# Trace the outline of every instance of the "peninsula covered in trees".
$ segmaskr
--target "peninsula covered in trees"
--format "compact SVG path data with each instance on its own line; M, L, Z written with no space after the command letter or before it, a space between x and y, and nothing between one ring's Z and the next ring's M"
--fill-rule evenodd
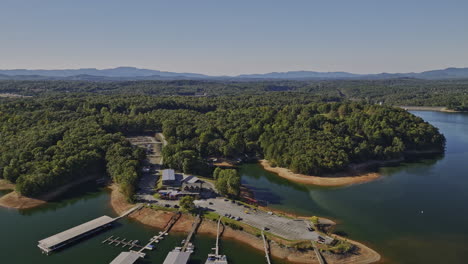
M288 168L297 173L319 175L344 170L351 164L371 160L387 160L401 157L408 151L444 151L445 139L436 128L419 118L401 109L362 102L340 101L334 102L333 98L294 92L278 92L246 95L203 97L171 96L159 96L120 94L105 95L84 93L56 94L24 98L6 99L0 107L0 177L16 184L16 190L23 195L32 196L38 195L90 174L106 172L116 182L120 184L121 191L130 199L140 172L140 164L144 157L144 152L130 145L124 136L162 131L169 143L163 150L164 161L166 166L189 173L213 176L213 168L208 165L207 160L214 157L237 158L265 158L275 165ZM238 177L226 171L214 173L226 184L226 193L232 193L228 186L238 184Z

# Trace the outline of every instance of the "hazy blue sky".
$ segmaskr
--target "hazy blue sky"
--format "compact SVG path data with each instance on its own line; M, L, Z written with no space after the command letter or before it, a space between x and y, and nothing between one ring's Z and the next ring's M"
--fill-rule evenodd
M43 68L50 69L91 67L104 68L119 66L132 66L169 71L205 73L214 75L299 70L330 71L346 71L360 73L420 71L449 67L468 67L468 1L396 0L293 1L215 0L211 1L199 0L178 1L112 0L0 0L0 69L24 68L33 69Z

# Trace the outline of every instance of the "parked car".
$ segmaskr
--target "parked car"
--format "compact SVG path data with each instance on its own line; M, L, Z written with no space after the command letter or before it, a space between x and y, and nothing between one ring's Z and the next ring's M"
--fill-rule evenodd
M213 202L209 202L209 205L213 205Z
M267 227L263 227L263 230L266 231L270 230L271 229Z

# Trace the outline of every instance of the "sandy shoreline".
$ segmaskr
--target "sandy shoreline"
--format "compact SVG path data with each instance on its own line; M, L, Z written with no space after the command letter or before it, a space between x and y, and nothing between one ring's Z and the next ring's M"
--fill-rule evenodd
M1 179L0 182L0 190L14 190L14 184L13 184L6 180Z
M56 189L40 196L36 198L23 196L15 191L13 191L1 197L0 198L0 206L8 208L19 209L29 209L37 207L45 204L49 201L54 199L58 197L64 193L69 189L75 186L91 180L97 177L94 175L92 175L87 177L71 182ZM14 190L14 186L15 185L3 180L0 183L0 190Z
M295 173L290 170L286 168L276 167L272 167L267 160L260 160L259 163L266 171L272 172L282 177L292 181L304 184L332 187L337 186L344 186L361 183L369 182L378 179L381 175L375 172L369 172L359 173L359 170L351 172L346 172L338 173L321 177L317 176L313 176Z
M460 113L461 111L452 110L447 108L448 107L443 107L425 106L393 106L395 107L404 109L410 111L436 111L441 112L456 113Z
M287 261L291 263L318 263L315 253L311 250L305 251L300 251L290 247L279 246L279 243L289 242L278 238L271 238L273 239L270 243L271 253L273 257L279 258ZM359 254L343 258L341 255L326 254L325 257L328 263L344 264L347 263L358 263L362 264L373 263L381 259L378 253L362 244L354 241L347 240L359 247ZM143 209L132 214L129 217L143 224L160 229L163 229L168 221L174 214L174 212L163 211L159 211L147 208ZM237 231L227 227L222 232L223 239L232 239L247 244L253 248L263 252L263 241L259 238L249 233L241 231ZM114 185L110 187L111 191L111 206L118 215L134 205L127 203L123 196L118 190L117 186ZM191 228L192 223L194 219L191 215L184 214L173 227L171 232L188 232ZM204 234L216 236L216 223L209 220L204 220L198 230L198 234Z

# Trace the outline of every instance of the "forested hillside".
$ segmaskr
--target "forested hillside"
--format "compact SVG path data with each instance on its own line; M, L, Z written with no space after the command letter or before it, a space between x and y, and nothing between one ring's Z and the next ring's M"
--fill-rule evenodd
M125 94L139 95L190 96L213 96L273 94L280 92L299 93L324 98L334 101L361 101L369 103L382 103L388 105L425 106L439 106L462 110L468 108L468 79L440 80L407 79L365 80L340 80L290 81L286 80L236 81L203 81L197 80L157 81L136 81L104 82L78 81L0 81L0 94L10 93L31 96L62 96L71 93Z
M143 152L130 146L124 135L163 132L169 144L163 151L166 166L187 172L211 175L212 171L205 160L210 157L242 158L247 157L265 157L275 164L290 168L294 171L307 174L321 174L345 169L349 164L372 159L384 160L399 157L407 150L424 150L443 151L445 140L436 128L403 110L371 104L350 102L322 102L329 99L306 94L281 92L254 96L204 97L163 97L120 95L80 95L11 99L0 104L0 176L15 183L18 191L26 195L37 195L73 180L103 169L120 185L122 191L130 198L139 173L140 161L145 157Z

